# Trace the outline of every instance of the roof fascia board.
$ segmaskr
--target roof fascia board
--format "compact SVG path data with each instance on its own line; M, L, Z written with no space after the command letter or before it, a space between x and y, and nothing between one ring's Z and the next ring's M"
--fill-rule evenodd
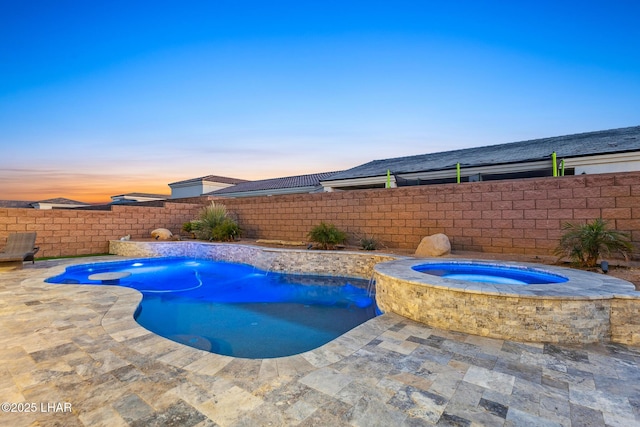
M160 198L142 197L127 197L123 200L140 201L155 201L164 200L167 198Z
M640 151L633 152L617 153L603 155L581 156L583 157L564 158L565 162L565 167L585 166L588 165L603 164L625 162L640 161Z
M269 196L274 195L280 195L302 193L311 193L319 188L316 186L306 186L304 187L298 187L278 189L262 190L256 190L240 192L219 194L207 194L210 196L231 197L235 198L246 197Z
M513 172L523 172L533 170L538 170L552 167L550 160L543 160L534 162L518 163L472 167L467 167L461 166L461 170L462 176L481 174L489 174ZM457 169L448 169L429 172L429 171L409 173L399 173L398 176L407 179L416 179L420 178L431 179L448 178L455 175Z
M30 205L36 209L43 209L43 210L55 208L69 208L86 207L91 205L83 204L65 204L41 202L35 202L37 203L33 203Z
M542 160L540 161L520 163L473 167L466 167L462 166L463 176L479 174L488 174L510 172L519 172L549 168L551 167L550 160ZM356 178L321 182L326 187L343 187L367 185L380 184L385 184L387 178L385 174L380 176L361 178ZM432 179L449 178L455 175L456 169L446 169L448 170L427 171L407 173L397 173L396 175L406 179ZM393 175L391 179L395 182Z
M332 187L358 186L365 185L386 184L387 180L387 175L380 175L382 176L377 176L361 178L352 178L337 180L332 180L322 181L321 183L325 188ZM395 178L391 175L392 182L396 183L395 182Z
M180 188L197 186L201 186L203 181L201 180L194 180L186 182L181 182L169 184L170 188Z

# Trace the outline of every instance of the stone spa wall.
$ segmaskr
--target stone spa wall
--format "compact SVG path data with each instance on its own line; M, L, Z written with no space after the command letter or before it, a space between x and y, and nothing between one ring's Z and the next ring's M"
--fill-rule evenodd
M498 285L450 280L416 271L411 268L428 261L424 259L407 259L378 265L374 268L376 284L376 300L381 310L394 313L437 328L499 339L536 342L571 343L613 342L631 345L640 345L640 322L637 315L640 304L640 294L631 283L604 275L566 268L532 265L527 266L569 278L567 282L555 284L527 285ZM499 263L503 265L523 266L522 263ZM469 262L469 260L457 260L452 262Z

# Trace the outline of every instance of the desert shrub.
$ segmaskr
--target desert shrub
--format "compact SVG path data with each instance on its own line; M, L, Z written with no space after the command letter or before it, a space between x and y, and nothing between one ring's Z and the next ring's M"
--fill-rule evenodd
M191 222L192 226L192 230L199 239L206 240L217 240L228 241L233 240L240 235L240 228L235 220L227 210L225 205L211 202L211 204L203 208L200 212L199 219Z
M195 220L191 220L193 221L189 221L182 224L182 231L190 234L192 238L196 237L195 231L196 232L198 225L199 221Z
M334 249L336 245L345 243L347 239L347 234L336 227L333 224L321 222L320 224L312 228L308 235L310 241L318 244L321 249Z
M212 229L211 236L212 240L217 241L233 241L241 235L241 229L236 221L231 218L227 217L219 224Z
M380 242L375 237L367 235L366 235L359 237L359 241L360 247L364 250L370 251L377 250L380 246Z
M629 253L633 250L633 246L629 239L631 237L626 233L607 229L607 222L600 218L598 218L589 223L583 224L575 224L567 222L562 227L565 232L561 237L560 242L553 253L561 258L566 256L579 266L589 268L595 267L599 258L614 253L618 253L627 258Z
M197 220L192 220L194 221L190 221L183 223L182 227L182 231L189 233L193 233L198 227L199 221Z

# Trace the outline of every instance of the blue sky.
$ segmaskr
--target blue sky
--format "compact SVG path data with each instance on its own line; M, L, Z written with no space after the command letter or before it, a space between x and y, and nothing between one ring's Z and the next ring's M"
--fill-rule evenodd
M640 125L640 3L633 1L499 1L307 1L303 2L211 1L0 1L0 199L36 200L51 197L67 197L85 201L107 201L111 195L135 191L169 193L168 183L209 174L255 179L344 169L377 159L621 127Z

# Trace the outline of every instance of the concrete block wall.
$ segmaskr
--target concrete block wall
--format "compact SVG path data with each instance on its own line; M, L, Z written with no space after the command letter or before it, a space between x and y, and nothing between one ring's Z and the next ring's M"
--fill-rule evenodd
M640 172L559 177L350 191L216 200L238 215L245 237L286 240L307 240L308 231L322 221L329 222L353 235L372 235L389 248L415 249L423 236L442 232L449 236L454 250L466 250L499 253L549 255L558 243L564 221L583 222L601 217L607 220L614 229L631 233L636 247L640 249ZM0 251L9 233L19 231L38 231L39 256L75 255L107 252L108 241L130 233L133 238L146 238L154 228L163 227L178 233L183 222L197 218L198 211L214 198L204 197L197 199L188 199L187 203L167 202L162 206L113 206L111 211L0 209Z
M3 250L8 234L16 232L36 231L37 235L36 245L41 248L36 257L67 256L101 253L108 253L108 241L130 234L134 238L150 238L150 232L156 228L167 228L176 233L180 231L183 222L193 219L202 207L201 203L167 203L160 207L121 205L113 205L109 211L97 210L48 210L0 208L0 251Z
M562 224L566 222L584 222L600 217L608 220L611 228L631 233L633 242L640 248L640 172L629 173L573 176L471 183L452 184L311 194L305 194L220 200L230 209L237 214L247 237L270 239L305 240L308 232L321 221L330 222L353 235L373 235L390 248L415 249L423 236L444 232L451 240L454 249L486 252L547 255L552 253L562 233Z

